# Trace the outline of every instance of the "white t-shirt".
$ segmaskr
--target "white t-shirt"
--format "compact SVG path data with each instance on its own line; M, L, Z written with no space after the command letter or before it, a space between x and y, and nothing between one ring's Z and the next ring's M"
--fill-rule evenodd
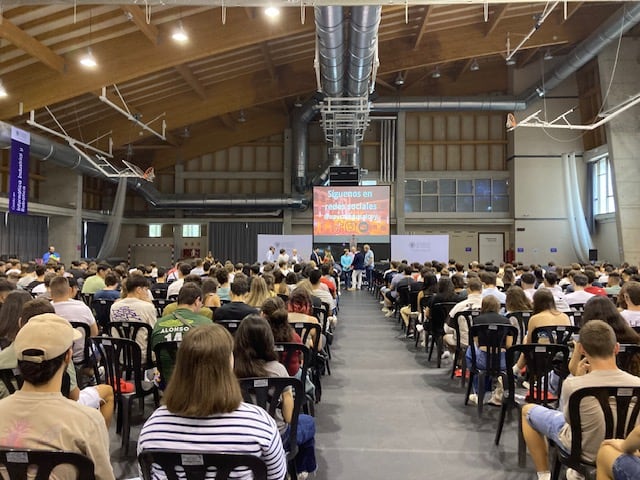
M631 327L638 326L640 326L640 311L624 310L620 312L621 316L628 322Z

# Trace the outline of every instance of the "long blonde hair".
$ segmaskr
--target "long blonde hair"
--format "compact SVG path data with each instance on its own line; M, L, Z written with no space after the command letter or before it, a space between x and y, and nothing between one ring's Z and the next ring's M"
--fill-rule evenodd
M249 305L259 308L265 300L271 296L270 292L264 279L260 277L254 277L251 282L250 287L250 292L246 302Z

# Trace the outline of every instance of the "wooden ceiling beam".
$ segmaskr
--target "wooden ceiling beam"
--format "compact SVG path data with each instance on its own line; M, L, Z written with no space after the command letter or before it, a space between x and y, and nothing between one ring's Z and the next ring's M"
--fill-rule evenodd
M230 130L235 131L237 128L237 124L235 120L233 119L229 113L226 113L218 117L225 126Z
M48 67L47 70L49 77L51 73L48 69L52 69L62 74L65 72L65 62L64 58L54 52L49 48L34 38L5 18L0 15L0 37L5 39L17 47L34 57ZM7 89L13 92L9 87Z
M457 82L464 73L469 69L475 58L474 56L474 58L470 58L465 61L458 72L454 75L454 82Z
M167 111L167 126L172 130L225 114L273 102L290 96L305 95L315 90L315 77L307 61L302 61L295 64L281 67L283 75L278 83L274 83L264 76L262 71L218 83L213 87L214 94L209 95L206 99L195 99L191 94L181 94L167 99L157 105L148 105L145 109L145 118L152 118ZM83 125L82 129L85 134L94 134L92 128L104 131L112 131L112 137L115 147L127 143L131 137L131 124L115 117L110 121L105 121ZM136 130L136 137L139 141L149 136L148 132Z
M493 13L490 17L486 24L485 37L487 37L493 33L502 19L508 6L505 2L505 4L501 4L494 7L495 8Z
M518 68L522 68L529 64L540 51L540 48L530 48L532 49L523 50L521 55L518 60L517 64Z
M176 65L174 68L180 75L183 79L193 90L201 99L206 99L207 95L204 87L200 81L196 78L192 70L186 65L182 64L183 65Z
M128 15L131 20L152 44L158 46L160 34L157 27L153 24L147 21L144 11L139 7L135 5L121 5L120 8Z
M421 41L427 30L428 21L431 14L433 10L433 5L426 5L425 8L424 15L414 43L413 50L418 49Z
M265 137L281 133L288 124L288 117L274 110L252 112L251 116L247 117L247 121L239 126L233 131L223 128L212 131L208 128L201 132L195 131L189 140L178 150L164 150L156 151L153 161L154 169L158 172L172 167L176 162L176 156L184 160L189 160L210 153L226 149L238 144L250 142Z
M272 81L277 82L277 73L276 68L272 59L267 43L264 42L260 44L260 50L261 50L264 62Z
M139 44L139 31L121 36L109 41L98 43L92 47L94 54L100 61L99 68L89 73L74 62L69 62L67 75L52 76L50 69L37 66L30 68L30 73L27 77L22 70L3 75L3 82L8 91L12 92L11 97L3 101L0 110L0 119L9 119L19 114L19 105L22 101L24 111L41 108L99 89L104 85L118 84L182 64L208 57L238 50L270 40L313 31L313 22L308 22L304 25L300 24L298 9L283 9L280 23L270 23L247 19L239 9L229 9L226 25L213 25L209 15L196 15L183 19L186 28L199 39L184 46L168 44L161 50L150 44Z
M400 39L381 43L379 54L381 64L378 74L383 75L388 72L426 68L476 57L478 58L505 54L505 40L507 32L529 31L530 25L530 18L518 18L506 23L501 23L490 37L485 38L484 33L478 30L476 24L448 31L431 32L426 34L419 50L407 50L406 40ZM575 42L584 38L601 23L601 19L594 15L579 16L581 20L562 26L548 22L543 24L535 35L531 37L525 48L540 48L549 46ZM404 55L398 55L398 51L405 51Z

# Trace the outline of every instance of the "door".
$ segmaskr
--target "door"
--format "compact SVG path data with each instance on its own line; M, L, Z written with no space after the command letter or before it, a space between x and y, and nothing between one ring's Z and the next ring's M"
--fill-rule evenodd
M504 255L504 233L478 233L479 257L479 261L482 263L491 262L498 266L503 261Z

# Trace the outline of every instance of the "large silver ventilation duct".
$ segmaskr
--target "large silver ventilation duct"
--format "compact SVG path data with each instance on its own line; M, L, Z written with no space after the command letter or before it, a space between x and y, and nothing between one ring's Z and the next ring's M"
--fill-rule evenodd
M299 193L304 193L307 188L307 169L308 147L308 125L320 109L320 95L314 95L301 106L294 109L292 116L292 127L293 153L294 157L293 162L294 186Z
M315 7L314 10L320 69L322 91L327 95L333 97L337 97L343 95L344 85L344 65L345 49L344 28L343 24L344 20L343 10L343 6L326 6L324 7Z
M353 6L351 10L351 15L348 60L346 97L360 97L368 95L368 87L371 79L372 67L377 39L378 29L381 17L382 6Z
M597 55L604 47L637 24L640 20L640 2L625 2L623 6L595 31L567 55L560 64L545 77L544 81L528 90L520 97L528 103L556 87L564 80Z
M372 104L371 112L380 112L417 111L462 111L466 110L473 111L517 111L526 109L527 105L525 101L512 97L410 97L406 98L388 97L381 97Z
M292 209L305 209L309 202L304 198L296 198L284 196L249 195L215 195L163 194L158 191L152 183L138 178L131 178L127 181L129 186L136 190L154 207L162 209L203 209L215 211L261 211L287 208ZM70 147L55 143L46 137L30 132L30 153L44 161L50 162L58 166L74 170L79 174L96 177L102 177L102 173ZM0 147L9 147L11 143L11 125L0 121ZM116 182L117 178L104 177Z
M140 193L151 206L161 209L205 209L209 211L229 211L233 212L242 211L259 211L283 209L305 209L308 205L308 201L304 197L296 198L286 196L268 195L212 195L162 194L150 183L140 179L132 179L128 182L130 187Z

